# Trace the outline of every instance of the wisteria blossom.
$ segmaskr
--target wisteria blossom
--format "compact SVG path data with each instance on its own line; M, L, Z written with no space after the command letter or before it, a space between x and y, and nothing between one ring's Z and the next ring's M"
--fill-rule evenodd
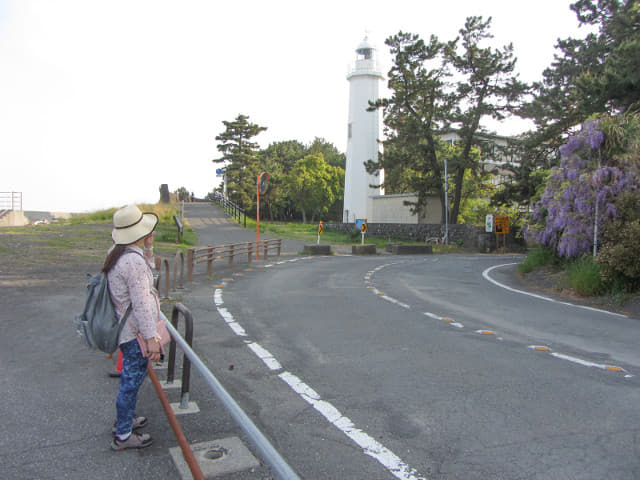
M615 219L617 215L615 200L624 192L635 190L639 188L637 167L624 162L615 162L602 157L602 147L606 137L598 127L598 121L588 121L583 125L581 130L570 137L566 144L560 148L561 158L561 166L553 169L545 191L540 200L535 204L524 230L526 238L547 246L563 257L577 257L592 250L594 241L594 230L597 203L598 226Z

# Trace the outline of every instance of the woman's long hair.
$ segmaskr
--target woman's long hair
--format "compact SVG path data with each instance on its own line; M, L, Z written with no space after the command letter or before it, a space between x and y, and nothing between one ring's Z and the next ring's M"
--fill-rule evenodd
M107 274L115 265L119 259L125 251L128 245L115 245L110 251L107 255L102 270L103 273Z

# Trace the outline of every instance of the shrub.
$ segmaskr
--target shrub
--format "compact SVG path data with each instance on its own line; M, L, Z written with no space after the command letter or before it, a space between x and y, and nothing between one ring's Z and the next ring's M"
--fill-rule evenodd
M595 263L592 256L588 255L584 255L583 257L569 264L566 270L566 279L569 287L579 294L586 296L592 296L600 293L604 290L604 286L601 277L599 264Z
M545 246L540 246L530 252L525 259L518 267L518 269L521 274L525 274L530 272L537 268L547 265L555 264L557 260L556 257L551 249Z
M640 192L636 191L625 195L618 201L617 206L620 216L617 220L607 225L603 229L601 237L602 241L602 246L599 251L596 261L600 265L604 282L618 290L623 286L622 290L633 291L640 288L640 249L637 242L640 237Z

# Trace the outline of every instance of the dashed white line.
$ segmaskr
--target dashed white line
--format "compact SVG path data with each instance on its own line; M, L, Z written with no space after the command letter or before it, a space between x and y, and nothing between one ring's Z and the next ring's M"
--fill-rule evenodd
M621 367L613 366L602 364L592 362L575 357L555 352L552 352L551 355L557 358L561 359L584 366L588 367L592 367L604 370L615 371L624 371Z
M395 477L401 480L426 480L425 477L419 476L418 472L403 461L390 450L365 432L355 426L352 421L330 403L321 399L319 394L296 376L287 371L278 375L286 384L304 400L311 405L331 423L364 450L363 453L375 459ZM219 313L232 330L239 336L247 337L246 332L233 316L223 305L222 288L217 288L214 294L214 299ZM244 340L247 346L272 371L282 370L282 366L276 358L266 349L259 344L250 340ZM387 299L401 306L409 307L388 297Z
M247 345L266 365L269 369L275 371L283 369L281 365L271 353L259 344L254 342L248 342Z
M417 471L405 463L396 455L383 445L354 425L352 421L330 403L321 399L320 395L294 375L289 372L283 372L278 376L288 385L303 399L311 405L331 423L364 450L365 454L374 458L399 480L425 480Z

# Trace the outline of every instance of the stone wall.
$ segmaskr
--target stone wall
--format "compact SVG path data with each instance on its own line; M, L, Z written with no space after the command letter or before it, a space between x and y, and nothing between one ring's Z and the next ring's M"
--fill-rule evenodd
M422 242L432 239L445 237L445 225L439 224L416 224L394 223L367 223L367 235L386 238L393 238L401 240ZM502 247L505 239L500 235L500 245L497 245L496 233L486 233L483 226L479 226L463 224L448 225L449 239L449 244L461 245L467 248L477 249L482 252L494 251L497 246ZM518 230L512 227L510 233L506 239L506 247L512 251L520 251L526 249L524 241L517 236ZM354 223L324 223L324 229L343 233L352 233L357 234L358 231ZM431 243L436 243L433 239Z

